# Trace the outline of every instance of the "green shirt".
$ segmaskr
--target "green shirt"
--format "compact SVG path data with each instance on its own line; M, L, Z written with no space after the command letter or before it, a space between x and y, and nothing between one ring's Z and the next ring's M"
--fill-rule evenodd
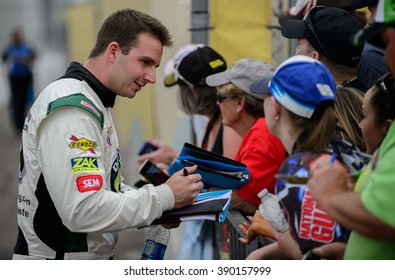
M392 125L381 145L374 155L372 160L359 177L355 187L355 191L360 191L363 205L370 213L392 227L395 227L395 133L395 125ZM383 240L370 238L353 231L349 239L345 255L345 259L366 259L370 260L379 259L390 259L395 260L395 239Z

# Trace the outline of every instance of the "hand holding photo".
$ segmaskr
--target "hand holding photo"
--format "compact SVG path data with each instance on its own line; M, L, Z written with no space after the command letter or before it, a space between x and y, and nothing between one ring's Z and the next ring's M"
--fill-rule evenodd
M277 179L283 180L288 183L293 184L307 184L309 177L305 176L288 175L284 174L276 174L275 177ZM329 159L329 164L332 166L334 163L336 159L336 155L334 152Z

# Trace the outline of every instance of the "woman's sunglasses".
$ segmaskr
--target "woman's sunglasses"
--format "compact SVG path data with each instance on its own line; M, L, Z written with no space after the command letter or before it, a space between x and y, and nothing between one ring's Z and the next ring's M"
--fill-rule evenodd
M378 79L376 83L380 88L383 93L384 93L385 99L388 103L392 109L395 109L394 98L395 98L395 94L394 90L395 88L394 84L394 80L391 74L392 73L386 73Z
M311 8L305 16L303 20L307 25L307 26L313 35L319 45L324 53L325 56L330 57L327 51L324 46L320 41L315 31L314 26L311 19L311 15L319 10L326 8L323 6L316 6L312 8Z
M216 99L218 103L222 103L225 99L229 98L229 96L222 94L218 92L216 94Z

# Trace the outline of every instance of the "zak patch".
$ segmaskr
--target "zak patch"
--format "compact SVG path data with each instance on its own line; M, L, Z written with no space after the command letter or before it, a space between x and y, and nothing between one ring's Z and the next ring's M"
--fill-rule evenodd
M76 148L80 149L84 151L89 151L93 154L95 154L97 153L93 150L98 146L97 142L92 141L85 138L77 138L76 136L72 135L70 138L73 142L69 144L69 146L71 149Z
M101 175L95 174L96 175L91 175L81 176L76 179L76 181L79 192L96 191L100 189L103 183L103 179Z
M71 159L71 165L72 171L73 173L90 172L98 172L99 170L97 159L98 158L84 157L77 157L79 158L75 158Z

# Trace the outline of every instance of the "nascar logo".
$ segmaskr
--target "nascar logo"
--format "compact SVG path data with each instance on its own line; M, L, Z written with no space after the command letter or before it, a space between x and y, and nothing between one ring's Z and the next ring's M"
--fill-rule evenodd
M98 145L96 142L89 140L85 138L80 138L80 139L73 135L69 139L75 142L70 143L69 146L71 149L76 148L80 149L84 151L89 151L94 154L95 154L94 148L95 149Z

